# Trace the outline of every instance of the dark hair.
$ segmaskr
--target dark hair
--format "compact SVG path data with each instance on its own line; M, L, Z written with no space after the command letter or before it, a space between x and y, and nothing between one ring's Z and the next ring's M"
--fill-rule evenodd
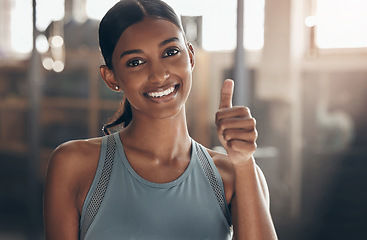
M113 70L112 61L112 55L118 41L122 33L130 26L141 21L146 17L164 19L173 23L183 31L181 23L178 17L172 8L164 2L160 0L121 0L112 7L105 15L102 19L99 26L99 43L102 55L106 65L109 69ZM108 123L103 126L103 131L106 135L110 134L108 128L114 127L121 124L125 127L131 122L132 118L131 106L125 96L119 108L112 118Z

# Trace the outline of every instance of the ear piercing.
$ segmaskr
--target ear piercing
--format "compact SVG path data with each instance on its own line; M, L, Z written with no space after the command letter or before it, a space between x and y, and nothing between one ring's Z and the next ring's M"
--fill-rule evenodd
M115 86L115 90L118 90L119 88L119 86Z

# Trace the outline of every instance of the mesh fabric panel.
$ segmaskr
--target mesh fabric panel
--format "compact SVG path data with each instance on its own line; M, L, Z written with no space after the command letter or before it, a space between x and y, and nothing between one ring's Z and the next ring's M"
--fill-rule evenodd
M224 197L224 193L223 193L217 178L216 177L214 172L209 162L209 160L205 154L203 149L202 148L198 143L197 146L197 152L199 159L199 161L210 184L219 204L222 211L230 227L232 225L230 216L228 211L226 205Z
M111 174L112 170L115 153L116 147L116 143L113 135L109 135L107 138L107 148L106 155L103 168L102 167L102 172L96 188L87 207L86 212L83 223L81 227L80 235L80 239L84 239L85 235L87 232L94 219L97 214L107 189Z

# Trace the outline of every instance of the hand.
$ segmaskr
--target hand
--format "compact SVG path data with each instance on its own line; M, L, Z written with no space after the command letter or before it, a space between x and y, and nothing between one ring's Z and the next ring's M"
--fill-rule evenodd
M234 81L229 79L224 81L221 92L221 96L219 109L216 114L216 120L217 132L219 140L227 152L230 161L234 164L242 163L252 158L252 156L256 149L257 130L256 129L256 120L251 115L249 108L242 106L232 106L232 100L234 85Z

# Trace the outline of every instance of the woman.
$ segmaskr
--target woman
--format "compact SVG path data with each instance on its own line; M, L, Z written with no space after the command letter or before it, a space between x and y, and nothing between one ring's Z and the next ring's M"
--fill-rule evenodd
M47 175L44 206L46 239L230 239L232 226L234 239L277 239L269 210L269 195L265 179L252 156L255 150L257 134L254 120L246 107L232 107L233 80L226 80L223 85L219 109L215 117L219 139L228 154L218 153L205 148L193 140L188 133L185 112L185 103L190 93L194 63L194 51L192 45L186 41L179 19L170 7L159 0L123 0L110 9L100 23L99 40L102 54L106 64L99 68L104 81L113 91L124 91L124 101L122 114L104 128L108 135L108 128L121 124L125 127L120 131L101 138L73 141L62 144L52 154Z

